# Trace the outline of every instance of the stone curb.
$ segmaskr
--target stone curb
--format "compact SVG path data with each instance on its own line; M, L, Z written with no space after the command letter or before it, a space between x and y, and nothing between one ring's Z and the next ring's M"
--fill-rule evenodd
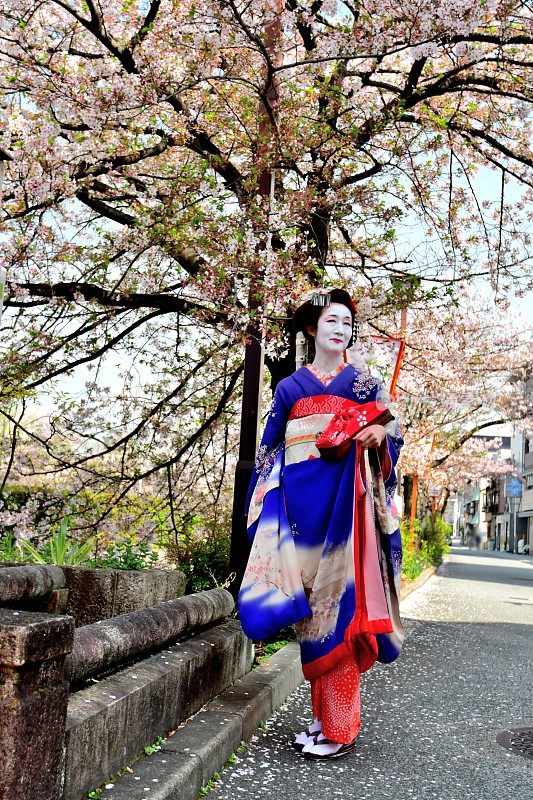
M0 573L0 601L2 605L23 602L45 598L54 591L63 590L66 585L65 575L60 567L52 565L26 564L19 565L10 564L2 567Z
M201 787L223 766L242 741L249 741L261 722L270 718L274 712L303 681L298 643L291 642L269 658L267 662L248 673L209 703L182 728L169 738L158 752L139 761L111 787L103 790L101 800L195 800Z

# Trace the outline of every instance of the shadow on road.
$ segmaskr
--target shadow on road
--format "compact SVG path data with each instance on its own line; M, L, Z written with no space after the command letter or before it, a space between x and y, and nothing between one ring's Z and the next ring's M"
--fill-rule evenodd
M450 554L457 557L446 561L438 568L438 576L445 578L521 586L531 590L531 597L533 601L533 564L531 559L513 555L457 548L453 547Z

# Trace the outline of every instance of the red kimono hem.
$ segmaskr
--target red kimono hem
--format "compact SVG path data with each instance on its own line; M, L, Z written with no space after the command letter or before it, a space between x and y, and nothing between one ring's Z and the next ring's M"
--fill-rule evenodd
M338 665L339 661L347 656L355 658L355 651L366 652L368 656L358 664L360 672L365 672L376 662L378 652L374 634L393 632L393 627L389 617L377 620L366 621L366 630L361 630L360 620L354 620L348 628L345 640L324 656L302 666L303 675L308 681L319 677ZM366 647L358 648L357 638L364 639ZM369 647L375 657L368 658ZM353 625L357 625L357 631Z
M349 646L346 642L342 642L331 651L325 655L307 664L302 665L303 675L308 681L319 677L327 672L338 664L341 659L353 654Z
M371 620L356 617L347 628L345 636L345 641L353 640L354 637L363 634L368 634L389 633L393 632L393 627L389 617L379 619Z

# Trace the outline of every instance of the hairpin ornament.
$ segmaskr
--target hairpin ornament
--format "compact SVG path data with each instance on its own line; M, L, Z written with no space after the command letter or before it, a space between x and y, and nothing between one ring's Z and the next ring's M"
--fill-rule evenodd
M321 290L314 291L310 301L312 306L325 307L331 304L331 289L323 289Z

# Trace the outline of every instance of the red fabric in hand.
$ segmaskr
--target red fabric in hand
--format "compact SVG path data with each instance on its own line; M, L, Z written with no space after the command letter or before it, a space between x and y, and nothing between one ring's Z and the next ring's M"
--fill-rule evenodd
M327 427L317 439L316 444L323 458L335 459L342 458L350 449L352 440L358 432L371 425L376 424L384 425L395 418L383 403L377 402L370 402L365 404L353 406L343 410L335 415Z

